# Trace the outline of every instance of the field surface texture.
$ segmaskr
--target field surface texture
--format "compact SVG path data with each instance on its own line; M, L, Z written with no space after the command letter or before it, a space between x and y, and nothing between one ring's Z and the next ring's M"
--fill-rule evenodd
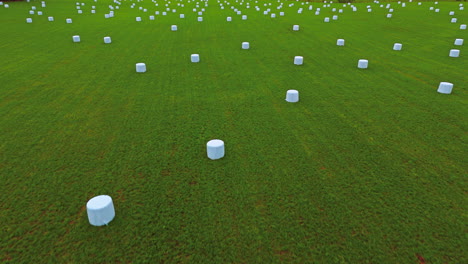
M467 263L467 131L468 31L459 28L468 22L468 13L460 2L374 2L354 4L280 1L102 1L47 0L44 8L39 1L2 3L0 14L0 263L415 263ZM86 202L101 193L113 198L116 216L107 226L95 227L88 222ZM224 140L226 153L223 159L209 160L205 144L212 139ZM453 83L452 94L437 93L440 81ZM287 90L299 90L299 103L285 102ZM146 73L136 73L135 63L146 63ZM357 69L359 59L368 59L368 69ZM295 55L304 57L304 65L293 65ZM200 54L200 63L191 63L191 54ZM460 57L449 57L450 49L459 49ZM394 43L402 43L402 51L393 50ZM465 39L464 45L454 45L455 39ZM345 46L336 46L337 39L345 39ZM241 49L242 42L250 42L250 49ZM102 40L107 35L113 40L109 45ZM73 43L74 36L79 34L81 42ZM171 31L171 25L177 25L178 31Z

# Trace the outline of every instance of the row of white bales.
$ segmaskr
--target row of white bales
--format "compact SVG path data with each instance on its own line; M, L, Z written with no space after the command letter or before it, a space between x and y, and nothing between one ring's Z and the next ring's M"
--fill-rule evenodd
M180 7L185 7L185 3L194 5L193 12L197 13L199 22L203 21L203 13L209 5L209 1L192 1L177 1L176 5ZM237 15L242 16L242 20L247 20L247 16L241 14L243 12L227 1L223 3L217 0L220 10L225 9L224 5L231 6L232 11ZM114 5L108 5L109 12L104 15L106 19L111 18L115 16L115 11L120 9L122 2L114 0ZM168 12L177 13L176 9L170 7L172 1L166 0L164 4L166 11L154 11L155 15L161 15L165 16ZM388 10L387 18L391 18L394 10L389 2L385 6L376 0L374 5ZM454 84L442 82L439 88L439 92L444 93L450 93ZM332 1L328 2L324 1L322 6L324 9L331 8L332 12L343 13L345 9L331 7ZM270 14L270 18L275 18L277 14L271 12L271 7L273 3L262 3L267 8L263 12L264 16ZM290 3L285 7L283 2L279 0L276 9L281 10L284 8L292 9L296 3ZM87 4L83 2L76 2L75 7L79 15L83 13L83 9ZM234 1L241 6L245 5L246 10L250 8L250 2L258 4L258 1L239 1ZM358 68L365 69L368 67L368 61L361 58L358 62ZM137 63L136 68L137 72L146 72L146 65L143 63ZM451 49L449 53L449 57L459 57L460 53L460 49ZM303 56L295 56L294 61L294 65L303 65ZM433 6L437 6L439 2L430 3L429 10L440 13L440 9ZM344 8L351 8L353 12L357 12L358 8L350 3L341 5ZM42 15L42 11L38 11L36 6L31 6L30 14ZM191 54L191 61L195 63L200 61L200 54ZM306 2L299 2L299 6L307 5L306 10L313 11L313 5ZM462 38L456 38L453 45L462 46L464 41ZM395 43L392 49L397 51L402 49L402 43ZM242 42L242 49L250 49L250 43L248 42ZM79 35L72 36L73 42L82 42ZM337 39L337 46L344 46L345 39ZM145 14L148 11L145 7L140 6L136 8ZM107 36L104 39L104 43L111 44L111 37ZM400 1L396 3L402 8L406 7L406 3ZM132 1L127 7L131 8L135 8L137 4ZM464 5L461 2L458 6L459 11L464 11ZM96 14L96 6L91 6L91 14ZM299 7L296 12L300 14L304 11L304 7ZM366 8L368 13L372 11L372 6L367 4ZM315 15L320 15L321 7L315 9ZM177 25L172 25L170 29L173 31L178 31ZM299 25L293 25L292 30L299 31ZM46 9L46 2L41 0L41 7ZM462 24L458 27L462 30L466 29L466 24ZM457 18L452 17L450 23L457 23ZM449 11L448 16L455 16L455 11ZM136 22L142 22L142 17L136 17ZM330 22L330 17L325 17L323 22ZM66 23L73 23L72 18L67 18ZM49 16L48 21L53 22L55 17ZM257 4L255 8L257 12L262 10ZM148 20L155 20L155 16L150 15ZM338 15L334 15L331 20L338 20ZM32 18L26 18L27 23L32 23ZM159 6L158 1L153 0L155 7ZM228 16L225 20L232 22L232 17ZM8 8L8 5L0 1L0 6L2 5ZM185 14L178 14L181 19L185 18ZM283 17L286 13L282 11L278 14ZM423 4L419 1L416 5L420 6ZM135 1L141 4L141 0ZM413 3L411 0L407 3ZM96 2L99 0L92 0Z

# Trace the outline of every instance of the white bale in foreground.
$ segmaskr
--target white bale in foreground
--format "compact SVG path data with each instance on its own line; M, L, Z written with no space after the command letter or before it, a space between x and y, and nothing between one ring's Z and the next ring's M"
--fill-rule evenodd
M340 46L344 46L345 44L345 40L343 39L338 39L337 41L337 45Z
M111 38L109 37L104 37L104 43L108 44L111 43Z
M52 16L48 17L48 21L52 22L53 20L54 22L54 17L50 17Z
M171 27L171 31L177 31L178 30L177 25L172 25Z
M299 31L299 25L293 25L293 31Z
M200 57L199 54L191 54L191 62L193 63L197 63L200 61Z
M89 223L94 226L101 226L106 225L113 220L115 216L115 212L112 199L109 195L101 195L92 198L88 201L86 206Z
M466 24L462 24L461 26L460 24L460 29L462 30L466 30L467 26Z
M453 84L448 82L440 82L437 92L444 94L451 94L453 88Z
M402 44L400 43L395 43L393 47L393 51L394 50L398 51L402 49Z
M303 57L301 56L295 56L294 59L294 64L297 65L302 65L303 63Z
M288 90L286 94L286 99L284 99L288 102L294 103L299 101L299 92L296 90Z
M72 23L72 19L68 18L67 20L66 18L66 23L70 23L68 24Z
M242 42L242 49L249 49L250 47L249 42Z
M207 156L212 160L216 160L224 157L225 153L225 148L224 143L222 140L216 139L214 139L207 142Z
M461 50L455 49L451 49L449 55L451 57L459 57L460 51Z
M28 23L32 23L32 18L27 18L26 21Z
M71 38L73 38L73 42L77 43L80 42L80 36L79 35L75 35Z
M142 73L146 72L146 67L145 63L136 63L136 72L138 73Z
M454 43L454 45L458 45L459 46L463 45L464 40L462 39L456 39Z
M369 68L368 67L368 60L364 59L360 59L358 62L358 68L363 69Z

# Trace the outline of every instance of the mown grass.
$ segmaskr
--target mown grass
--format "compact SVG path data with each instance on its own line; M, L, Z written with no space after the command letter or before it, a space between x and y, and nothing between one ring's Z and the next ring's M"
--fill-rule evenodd
M40 3L10 3L10 9L0 8L0 143L0 219L1 223L0 260L7 263L113 263L122 262L145 263L417 263L466 263L466 136L467 126L466 87L468 68L465 46L457 47L462 51L459 58L447 57L455 38L466 38L466 31L459 30L459 24L468 22L466 11L459 11L457 2L439 2L440 14L429 11L430 3L408 3L405 9L392 2L395 11L392 19L385 18L386 12L373 3L359 3L356 14L347 7L337 22L323 23L323 17L336 14L314 2L314 10L297 14L299 3L290 8L284 3L285 16L272 19L254 8L246 9L231 0L249 19L243 22L227 5L221 11L216 2L209 2L202 22L196 22L195 3L186 3L184 8L172 6L179 11L149 21L148 16L164 9L144 0L131 10L125 1L112 19L103 19L111 1L87 2L82 15L77 15L74 1L48 0L42 17L28 14L31 5L40 7ZM108 193L114 200L117 216L106 228L89 226L85 205L91 197ZM206 158L205 143L215 137L226 142L226 157L215 162ZM289 105L283 100L287 89L299 89L301 102ZM436 91L440 81L454 82L453 95L440 95ZM149 71L144 74L135 74L136 62L145 62ZM369 59L369 70L358 70L356 66L360 58ZM201 63L192 65L189 59L191 53L200 53ZM304 66L293 66L293 56L304 56ZM404 43L402 52L391 51L394 42ZM459 23L450 23L448 12L454 10ZM335 46L336 38L346 39L346 47ZM251 50L240 49L242 41L250 41ZM74 34L81 35L82 43L71 43ZM113 43L105 46L103 36L111 36ZM89 14L91 4L96 6L97 15ZM171 24L177 24L180 31L170 32ZM315 7L322 7L321 15L314 16ZM147 14L137 10L139 5L148 8ZM299 32L291 31L294 24L302 26ZM373 5L373 13L367 13L365 5ZM25 17L33 17L33 24L25 24ZM55 22L46 22L49 15L55 16ZM73 18L73 24L65 24L65 18ZM134 22L137 15L144 19L141 23ZM233 16L233 22L226 22L226 16ZM278 15L275 2L270 8Z

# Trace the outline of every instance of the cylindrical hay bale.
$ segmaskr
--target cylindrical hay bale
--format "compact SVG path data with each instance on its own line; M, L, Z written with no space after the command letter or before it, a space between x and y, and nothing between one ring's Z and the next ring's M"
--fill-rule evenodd
M111 43L111 38L109 37L104 37L104 43L108 44Z
M72 19L68 18L67 20L66 18L66 23L72 23Z
M180 17L181 18L185 18L185 15L184 14L180 14L179 18Z
M286 99L284 99L288 102L294 103L299 101L299 94L297 90L288 90L286 95Z
M242 42L242 49L249 49L250 47L249 42Z
M456 23L457 22L457 18L452 18L451 21L451 23Z
M283 12L278 13L281 15L279 16L284 16L285 13Z
M369 68L368 67L368 60L362 59L361 58L358 62L358 68L363 69Z
M109 14L105 14L105 18L108 19L110 17Z
M247 20L247 15L242 15L242 20Z
M149 17L150 20L155 20L155 16L152 15L150 16Z
M227 17L227 21L230 22L232 21L232 17Z
M462 30L466 30L467 26L466 24L462 24L461 26L460 24L460 29Z
M75 35L74 37L73 35L73 42L77 43L80 42L80 36L79 35Z
M344 46L345 44L345 40L343 39L338 39L337 41L337 45L340 46Z
M299 31L299 25L293 25L293 31Z
M330 21L329 17L325 17L324 20L324 22L329 22Z
M303 63L303 57L301 56L295 56L294 59L294 64L297 65L302 65Z
M198 17L198 21L201 22L203 21L203 17Z
M32 18L27 18L26 21L28 23L32 23Z
M35 11L31 10L29 12L30 15L34 15L35 13Z
M82 14L83 11L82 10L78 10L78 14Z
M177 31L178 27L177 29L177 25L172 25L171 27L171 31Z
M96 10L91 10L91 13L94 14L96 13Z
M461 50L455 49L451 49L449 55L451 57L459 57L460 51Z
M464 40L462 39L456 39L454 43L454 45L458 45L459 46L463 45Z
M113 204L112 198L107 195L101 195L92 198L88 201L86 206L89 223L94 226L101 226L106 225L114 219L115 215L115 210Z
M390 18L392 17L392 14L386 14L388 15L385 17Z
M334 20L338 20L338 16L336 15L335 15L331 18Z
M48 17L48 21L52 22L53 20L54 22L54 17Z
M448 82L440 82L437 92L444 94L451 94L453 88L453 84Z
M450 11L449 14L451 16L452 16L456 13L454 11Z
M393 47L393 50L400 51L402 48L402 44L400 43L395 43Z
M136 21L139 22L143 21L142 20L141 17L136 17Z
M225 154L225 150L224 143L222 140L216 139L214 139L207 142L207 155L211 160L215 160L223 158Z
M138 73L142 73L146 72L146 67L145 63L137 63L136 66L136 72Z
M199 54L192 54L191 57L191 62L194 63L198 63L200 61L200 57Z

